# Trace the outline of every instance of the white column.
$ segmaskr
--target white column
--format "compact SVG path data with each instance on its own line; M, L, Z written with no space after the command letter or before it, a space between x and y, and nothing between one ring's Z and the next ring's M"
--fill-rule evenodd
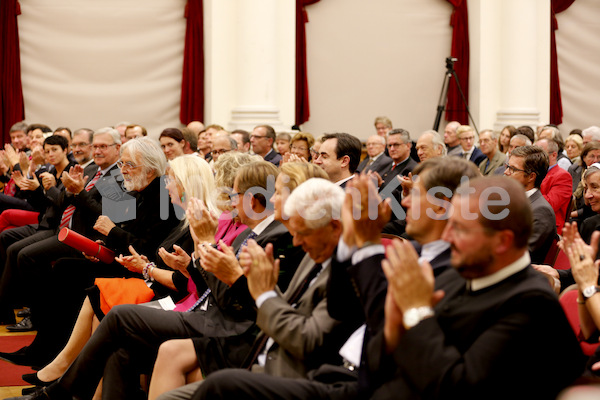
M535 129L537 125L547 123L549 118L549 107L550 95L549 90L550 68L549 60L550 46L550 5L548 0L472 0L468 3L470 8L471 62L471 87L472 111L480 129L491 128L499 131L505 125L528 125Z
M295 59L295 2L291 0L205 0L205 6L206 122L220 124L230 130L238 128L250 130L258 124L270 124L277 130L288 130L294 122Z
M291 124L289 119L290 109L293 113L294 67L294 57L295 39L293 2L277 0L240 0L237 4L237 17L235 23L237 31L236 39L235 96L236 102L231 112L230 126L250 130L258 124L269 124L277 130L288 129ZM288 102L291 96L293 102ZM282 20L287 22L281 24Z

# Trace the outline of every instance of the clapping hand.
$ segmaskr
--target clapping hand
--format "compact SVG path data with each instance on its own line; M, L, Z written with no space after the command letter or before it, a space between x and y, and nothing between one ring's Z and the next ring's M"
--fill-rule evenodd
M174 251L170 253L163 247L159 248L158 254L165 263L168 266L174 270L178 270L185 275L188 276L187 268L192 258L178 245L173 245L173 249Z
M200 257L202 268L208 272L212 273L223 282L230 286L234 284L239 277L243 275L243 271L234 253L232 248L228 246L221 240L219 243L220 251L208 244L198 246L198 250Z
M138 254L134 248L130 244L129 249L131 255L127 256L123 256L122 254L115 258L116 261L125 267L130 271L136 273L142 274L144 268L149 261L147 257L143 255Z
M240 257L240 261L243 265L244 274L247 278L249 292L255 300L262 294L275 289L279 275L279 260L274 260L273 255L273 246L270 242L264 249L257 244L252 238L246 247L242 250L242 254Z

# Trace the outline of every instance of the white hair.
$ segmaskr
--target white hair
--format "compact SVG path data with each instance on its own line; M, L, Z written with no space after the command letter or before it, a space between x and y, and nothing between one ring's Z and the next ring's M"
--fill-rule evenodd
M600 127L596 126L590 126L582 131L582 136L590 135L591 136L591 140L596 141L600 141Z
M344 190L339 186L327 180L320 178L311 178L300 185L292 192L285 202L284 209L285 214L291 217L298 215L304 219L306 227L310 229L316 229L326 226L332 219L341 220L341 211L345 195Z
M156 177L164 175L167 167L167 161L158 141L158 140L146 136L133 140L128 141L121 146L121 154L125 151L129 151L132 157L139 157L142 166L148 171L153 171Z

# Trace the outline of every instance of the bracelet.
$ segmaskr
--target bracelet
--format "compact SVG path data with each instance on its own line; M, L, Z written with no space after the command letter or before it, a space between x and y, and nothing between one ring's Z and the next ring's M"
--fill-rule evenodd
M142 274L145 280L150 281L154 281L154 280L151 276L150 278L149 272L151 272L150 268L154 269L155 265L154 263L147 263L144 267L142 271Z
M153 264L151 264L148 272L148 275L150 279L150 281L155 281L154 277L153 276L153 270L155 269L155 265Z
M578 304L583 305L585 304L585 300L579 300L579 298L576 298L577 305Z

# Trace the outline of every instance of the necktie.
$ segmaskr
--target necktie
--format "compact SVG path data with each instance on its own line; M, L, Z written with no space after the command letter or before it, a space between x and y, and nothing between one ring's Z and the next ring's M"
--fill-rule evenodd
M397 165L395 162L392 166L391 170L393 171Z
M250 239L253 239L257 237L257 234L253 231L251 231L246 238L245 238L236 254L236 258L239 258L240 255L242 250L247 244Z
M205 301L208 296L211 292L211 290L209 287L198 300L188 309L184 312L191 312L193 311Z
M293 293L288 300L289 305L294 305L302 296L310 286L311 281L316 278L322 269L322 264L318 263L312 268L305 278L296 289ZM259 341L255 342L251 353L252 357L248 359L250 363L246 364L248 369L256 362L259 356L264 350L268 340L269 336L265 334L261 337Z
M372 158L368 161L367 166L370 166L374 161Z
M60 221L59 230L69 226L74 213L76 208L75 206L71 204L64 211ZM93 188L96 183L103 173L99 170L93 178L93 179L89 181L87 185L85 186L84 190L88 191Z
M468 153L463 153L462 156L462 158L467 159L468 159Z

